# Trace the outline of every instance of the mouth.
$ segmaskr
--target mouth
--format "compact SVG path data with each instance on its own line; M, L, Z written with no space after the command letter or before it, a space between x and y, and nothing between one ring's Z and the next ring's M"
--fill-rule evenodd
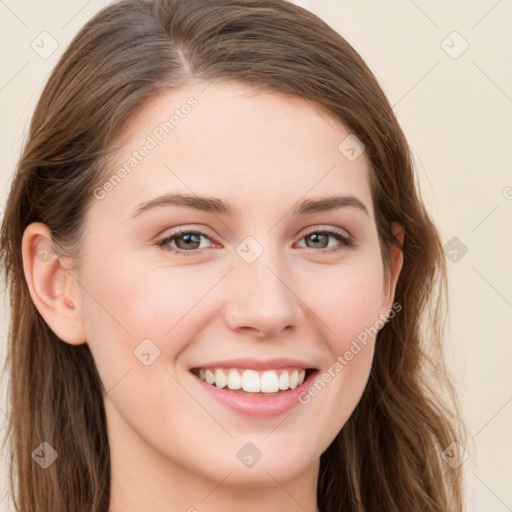
M255 396L276 396L298 388L316 372L315 368L292 367L274 369L258 370L250 368L217 368L213 367L203 368L198 367L190 369L190 372L203 382L215 388L226 390L239 394Z
M263 420L276 417L290 412L304 403L301 398L319 373L318 369L301 360L284 357L264 360L253 358L243 358L211 362L189 368L189 372L196 385L198 391L206 401L219 404L224 408L243 416ZM304 408L305 412L312 409Z

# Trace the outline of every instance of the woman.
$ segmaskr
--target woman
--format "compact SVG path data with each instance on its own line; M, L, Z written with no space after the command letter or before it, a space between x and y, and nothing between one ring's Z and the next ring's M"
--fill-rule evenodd
M100 11L76 36L50 77L37 106L8 200L0 238L12 305L9 353L13 492L19 511L245 510L380 511L462 511L461 471L444 463L440 454L462 436L456 414L438 398L443 385L454 409L453 392L441 358L445 282L444 258L439 236L419 197L407 143L389 104L369 69L350 45L316 16L284 0L125 0Z

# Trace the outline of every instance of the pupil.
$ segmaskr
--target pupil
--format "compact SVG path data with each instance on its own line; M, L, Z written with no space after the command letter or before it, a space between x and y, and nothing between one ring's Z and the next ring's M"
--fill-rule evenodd
M181 238L185 241L185 245L186 247L190 247L190 242L194 243L195 241L197 244L197 240L191 240L191 238L197 238L197 235L193 234L185 234L187 235L182 235Z
M317 233L315 234L310 235L310 239L316 244L319 243L318 240L318 238L325 237L325 235Z

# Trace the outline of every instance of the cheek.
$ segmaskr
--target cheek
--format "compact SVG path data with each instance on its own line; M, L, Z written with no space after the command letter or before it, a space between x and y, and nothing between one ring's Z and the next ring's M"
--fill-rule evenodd
M379 261L375 258L366 261L361 260L356 264L343 266L316 274L314 286L305 286L303 294L306 298L306 289L310 290L305 301L321 322L316 321L316 325L322 325L323 338L329 347L329 360L309 390L302 398L302 403L316 411L311 416L313 422L319 429L328 424L328 437L334 437L346 422L357 405L366 385L373 361L375 337L382 325L381 310L382 306L383 274Z
M197 405L174 379L173 363L184 349L193 333L200 299L213 284L204 278L199 286L194 286L194 281L184 267L149 270L146 265L135 259L122 261L113 256L101 266L91 265L81 278L84 285L84 318L89 345L104 388L108 393L109 401L128 423L135 426L142 437L144 432L151 433L155 423L161 426L173 424L178 431L180 421L190 407L190 417L197 417L201 412ZM177 403L183 414L177 417L173 412Z
M199 301L208 280L203 278L199 283L186 268L174 267L153 269L149 268L147 262L118 258L116 263L108 261L100 267L90 268L83 280L86 290L85 302L87 307L84 313L90 324L118 330L119 328L135 340L140 338L151 337L161 338L184 316L194 303Z
M89 344L106 387L128 368L140 362L136 358L140 347L144 347L144 354L149 350L151 358L163 356L158 362L175 360L186 345L201 321L200 316L205 314L204 307L207 302L202 300L219 278L215 275L190 266L168 266L148 267L148 262L113 254L100 265L88 265L80 278L83 288L83 315Z
M324 327L325 339L329 341L330 348L334 356L341 354L348 350L352 341L359 336L364 338L364 333L372 330L380 316L380 312L383 304L383 271L376 258L370 258L366 261L361 258L357 263L328 268L322 272L312 272L310 280L302 278L303 288L302 294L306 303L322 322Z

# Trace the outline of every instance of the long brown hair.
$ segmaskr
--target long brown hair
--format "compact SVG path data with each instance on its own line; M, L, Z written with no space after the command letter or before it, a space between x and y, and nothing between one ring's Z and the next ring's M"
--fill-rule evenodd
M46 223L59 250L78 257L85 213L92 200L94 187L101 183L112 142L130 117L155 95L187 85L189 79L242 82L305 99L341 121L363 142L371 167L372 198L385 269L389 269L389 243L398 244L391 231L391 221L405 226L404 261L394 297L403 309L379 331L372 370L364 394L350 419L321 457L317 499L322 512L462 511L463 507L461 470L446 466L439 454L454 441L463 441L453 389L443 364L442 341L447 308L445 259L438 232L425 209L415 179L409 148L392 110L374 76L354 49L336 32L310 12L284 0L124 0L100 11L76 36L53 70L37 105L9 195L1 232L1 254L10 291L11 318L8 349L10 421L6 438L11 449L11 490L18 512L107 512L109 502L110 460L101 382L87 344L75 346L62 342L48 327L32 302L23 273L21 243L24 230L32 221ZM57 462L44 471L32 460L32 452L45 440L60 454Z

